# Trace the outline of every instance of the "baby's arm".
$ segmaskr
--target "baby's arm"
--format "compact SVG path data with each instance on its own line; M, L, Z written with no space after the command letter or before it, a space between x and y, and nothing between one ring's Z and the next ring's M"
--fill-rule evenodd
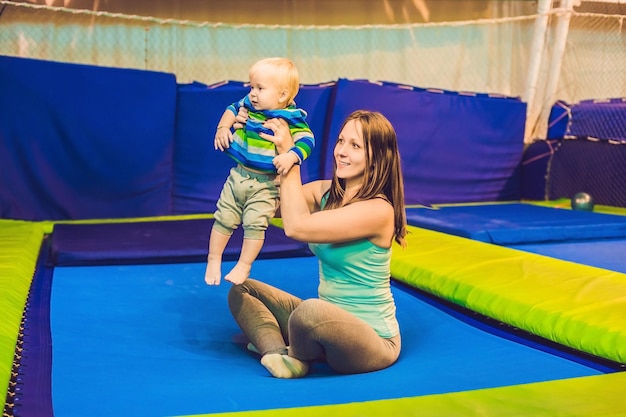
M220 120L215 134L214 143L214 148L223 151L228 148L229 148L232 141L232 134L231 129L235 121L236 116L230 109L224 110L224 112Z
M286 153L280 154L274 157L273 162L277 172L280 175L284 175L290 170L292 166L300 162L300 160L296 153L292 151Z

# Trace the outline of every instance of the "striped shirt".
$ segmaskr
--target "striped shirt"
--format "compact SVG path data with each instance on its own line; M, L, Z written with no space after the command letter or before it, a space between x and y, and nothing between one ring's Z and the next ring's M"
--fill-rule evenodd
M276 154L276 149L273 143L260 137L259 133L273 134L272 130L262 127L263 121L274 118L282 118L287 122L295 144L290 151L294 152L299 159L300 163L310 155L315 145L315 140L312 132L306 121L307 113L303 110L291 105L284 109L258 111L254 109L247 95L242 99L226 107L236 115L241 107L248 109L248 119L244 128L235 131L231 145L225 152L241 165L258 171L276 174L276 170L272 162Z

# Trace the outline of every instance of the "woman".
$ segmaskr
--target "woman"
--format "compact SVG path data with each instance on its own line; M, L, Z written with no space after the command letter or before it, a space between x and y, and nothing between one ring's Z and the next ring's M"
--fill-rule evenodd
M250 342L249 348L260 353L262 363L275 378L297 378L307 374L310 361L324 360L337 372L347 374L375 371L391 366L398 358L402 346L395 305L390 288L390 262L392 242L405 246L406 224L403 184L396 134L388 120L379 112L355 111L345 120L334 148L334 172L332 180L318 180L302 186L299 166L294 166L287 172L281 172L280 199L281 214L286 235L296 240L308 242L311 250L319 259L320 271L319 298L303 300L269 285L250 279L230 289L228 301L231 313ZM295 145L286 123L278 118L265 121L265 126L275 134L263 136L274 143L279 154L287 152Z

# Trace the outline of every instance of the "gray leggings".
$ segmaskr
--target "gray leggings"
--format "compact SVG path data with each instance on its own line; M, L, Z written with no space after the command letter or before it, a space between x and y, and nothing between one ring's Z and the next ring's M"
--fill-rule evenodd
M228 304L234 318L248 339L262 355L269 353L277 353L286 354L303 361L325 360L335 371L345 374L351 374L375 371L391 366L398 358L401 347L400 335L388 339L380 337L368 324L339 307L319 299L311 299L303 300L277 288L252 279L247 279L243 284L231 286L228 297Z

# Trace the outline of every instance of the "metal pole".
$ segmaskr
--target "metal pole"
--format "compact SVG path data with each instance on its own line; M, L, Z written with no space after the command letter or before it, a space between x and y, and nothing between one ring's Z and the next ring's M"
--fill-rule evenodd
M541 111L541 103L537 103L535 99L536 95L538 78L544 54L544 50L549 17L549 11L552 6L552 0L542 0L538 2L537 11L538 15L535 22L528 72L523 100L527 103L527 114L524 143L530 142L533 138L532 135L534 126Z

